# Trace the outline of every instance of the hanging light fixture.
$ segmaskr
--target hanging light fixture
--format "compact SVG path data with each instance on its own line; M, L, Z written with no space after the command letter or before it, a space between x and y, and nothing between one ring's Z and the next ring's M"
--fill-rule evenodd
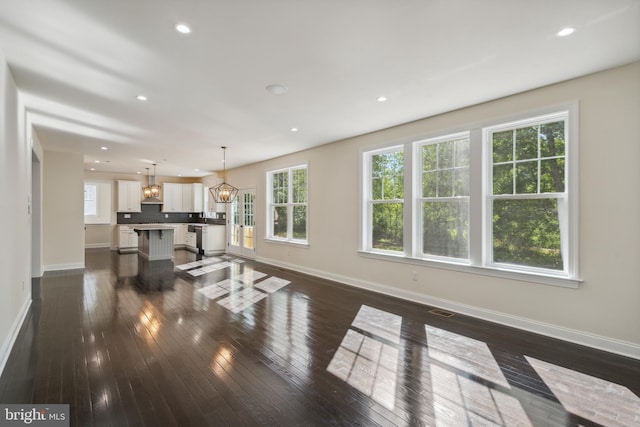
M160 193L160 186L155 184L156 166L155 162L153 165L154 167L154 173L152 179L150 183L151 191L151 196L154 197L158 197Z
M146 168L147 172L147 178L148 186L143 188L143 194L146 199L153 198L157 199L160 193L160 186L155 184L156 166L154 162L154 173L152 177L149 176L149 168Z
M143 194L144 198L147 198L151 197L151 188L149 184L150 183L149 168L145 168L147 172L147 186L145 187L143 187Z
M239 190L226 182L226 146L222 146L223 154L223 182L215 187L210 188L210 192L213 198L216 203L229 203L233 202Z

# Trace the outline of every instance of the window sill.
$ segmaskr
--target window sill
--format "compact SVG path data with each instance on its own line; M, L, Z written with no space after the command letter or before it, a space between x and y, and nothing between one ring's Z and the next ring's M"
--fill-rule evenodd
M402 254L398 255L392 254L363 251L358 251L359 255L363 257L380 260L448 270L514 280L562 287L576 289L580 287L582 280L565 277L522 272L496 268L473 266L465 263L461 263L442 261L436 261L419 258L406 257Z
M288 245L298 247L305 247L307 248L311 245L307 242L298 241L290 240L278 239L270 238L266 238L263 240L267 243L270 243Z

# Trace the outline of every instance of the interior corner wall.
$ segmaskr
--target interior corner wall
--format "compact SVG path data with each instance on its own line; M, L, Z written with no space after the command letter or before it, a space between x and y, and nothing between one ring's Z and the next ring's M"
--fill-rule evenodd
M29 209L31 162L31 150L25 136L25 117L17 88L2 52L0 52L0 237L0 373L3 369L16 337L31 301L30 254L31 241L30 236L30 214Z
M640 61L628 65L522 93L259 163L227 171L228 181L238 188L256 187L255 215L257 224L262 230L256 237L257 260L262 261L423 303L437 306L622 354L640 358L640 199L638 195L640 147ZM462 129L468 125L530 112L575 101L579 104L579 274L583 282L578 289L573 289L435 268L420 265L378 260L359 256L360 152L376 145L404 142ZM264 238L266 187L266 171L309 162L309 247L270 242Z
M43 263L45 271L51 271L84 268L84 162L82 154L65 152L45 151L43 165L43 187L42 191L43 227Z

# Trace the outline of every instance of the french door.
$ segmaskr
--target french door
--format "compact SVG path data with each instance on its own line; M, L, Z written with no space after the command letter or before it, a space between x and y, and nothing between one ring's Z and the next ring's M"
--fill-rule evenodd
M255 221L254 214L255 192L254 188L246 190L240 190L236 198L230 205L228 228L228 252L245 257L251 258L255 258Z

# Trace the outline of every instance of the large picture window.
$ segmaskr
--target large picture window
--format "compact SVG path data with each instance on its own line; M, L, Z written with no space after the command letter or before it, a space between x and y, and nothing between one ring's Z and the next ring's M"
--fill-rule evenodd
M573 105L564 110L501 123L491 122L457 133L364 151L362 157L362 254L374 256L395 255L405 258L408 262L441 263L443 267L508 277L523 273L539 282L574 287L577 283L577 227L576 178L577 142L570 129L576 129L577 107Z
M267 238L271 239L304 243L308 243L308 232L307 207L308 203L307 165L293 167L274 171L267 172L268 215L267 230Z

